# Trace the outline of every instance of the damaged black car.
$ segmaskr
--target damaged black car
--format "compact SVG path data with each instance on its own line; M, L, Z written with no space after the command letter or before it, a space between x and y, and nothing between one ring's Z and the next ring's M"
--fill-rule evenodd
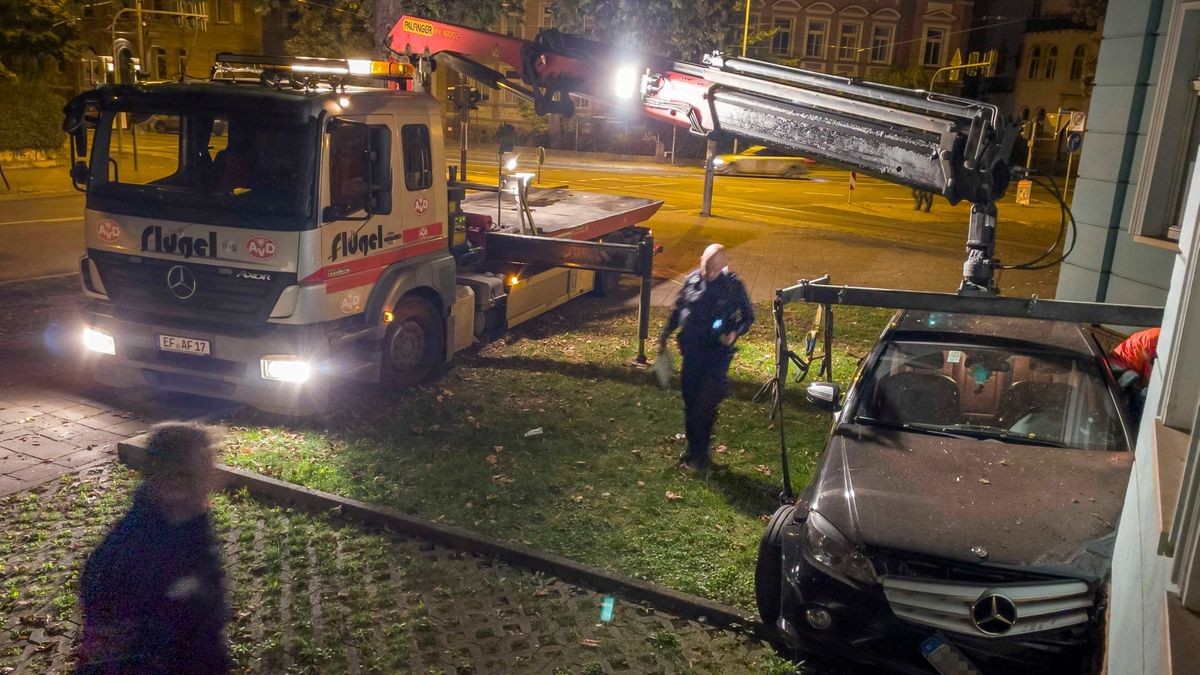
M784 643L906 672L973 672L946 669L945 663L961 662L981 673L1088 673L1098 663L1114 532L1132 465L1129 420L1099 344L1087 326L1060 322L905 311L897 314L861 367L843 400L835 384L809 384L809 401L834 413L833 427L811 484L773 515L761 544L756 577L757 604L764 622Z

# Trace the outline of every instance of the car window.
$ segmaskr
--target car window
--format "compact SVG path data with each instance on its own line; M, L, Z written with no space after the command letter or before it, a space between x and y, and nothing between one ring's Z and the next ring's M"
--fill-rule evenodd
M1094 361L1067 354L1015 350L1000 347L942 343L896 342L887 345L864 382L854 417L861 423L911 427L919 431L948 431L961 435L1018 442L1109 450L1126 448L1122 425L1107 384Z

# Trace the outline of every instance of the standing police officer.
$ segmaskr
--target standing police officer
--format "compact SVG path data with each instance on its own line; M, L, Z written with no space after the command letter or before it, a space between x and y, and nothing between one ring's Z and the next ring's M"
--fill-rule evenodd
M668 337L681 326L677 340L682 354L681 384L685 407L685 425L688 448L682 459L684 468L702 471L710 466L709 443L719 404L728 391L727 371L733 357L735 341L748 330L755 318L743 283L728 270L728 254L721 244L710 244L702 255L699 269L688 275L677 298L669 320L659 337L659 351L665 350Z

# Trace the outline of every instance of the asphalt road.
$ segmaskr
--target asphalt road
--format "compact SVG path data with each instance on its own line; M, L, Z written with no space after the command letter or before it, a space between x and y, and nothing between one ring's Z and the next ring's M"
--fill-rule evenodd
M0 281L32 278L75 271L83 251L83 220L84 200L81 194L70 193L0 201Z
M656 261L656 276L663 280L676 278L692 267L700 250L712 240L729 245L757 300L769 298L776 287L789 285L799 278L830 272L836 282L934 290L955 290L960 277L969 211L967 203L954 206L937 197L931 214L914 212L909 189L860 175L852 194L848 188L848 172L818 166L805 178L796 180L717 176L711 217L700 216L703 171L694 167L581 160L553 156L542 171L542 185L566 184L574 189L641 196L664 201L663 209L649 222L666 251ZM83 251L81 195L71 193L0 202L0 282L73 272ZM1058 232L1059 210L1045 193L1035 192L1033 206L1017 207L1009 196L999 206L998 249L1004 262L1024 261L1040 253ZM1007 293L1052 295L1057 273L1054 269L1040 272L1004 272L1000 280ZM142 140L142 169L153 171L172 135ZM471 181L490 182L495 176L494 156L471 154ZM532 157L519 157L521 171L536 171ZM447 149L451 161L457 160L457 150Z

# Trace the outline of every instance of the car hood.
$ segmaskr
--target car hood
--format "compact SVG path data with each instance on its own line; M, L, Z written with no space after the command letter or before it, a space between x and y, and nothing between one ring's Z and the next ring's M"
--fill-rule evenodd
M835 432L810 495L811 506L868 552L877 548L904 551L962 562L1031 568L1050 573L1100 578L1106 574L1111 556L1112 542L1132 463L1132 453L1034 446L987 440L962 439L848 425ZM973 549L987 551L983 560Z

